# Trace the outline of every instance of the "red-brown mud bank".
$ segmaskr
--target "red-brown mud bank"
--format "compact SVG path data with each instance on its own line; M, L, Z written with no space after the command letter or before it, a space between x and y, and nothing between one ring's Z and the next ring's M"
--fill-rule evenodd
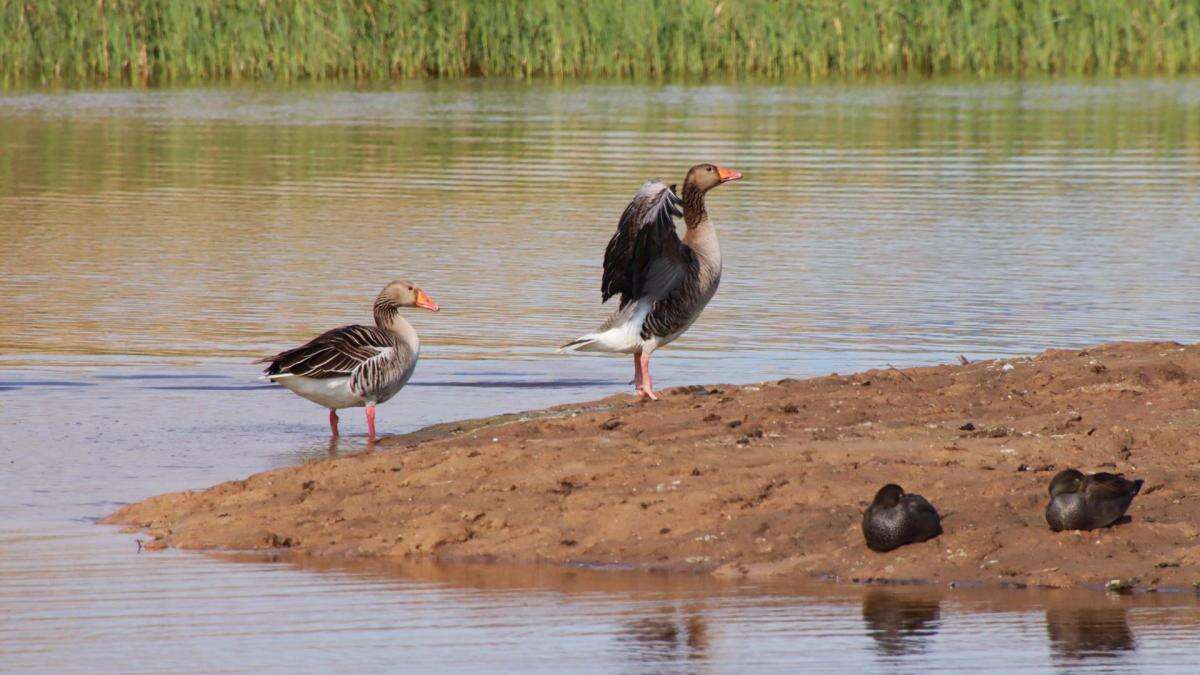
M424 557L701 569L720 575L828 575L847 580L900 579L1073 586L1137 577L1139 585L1186 587L1200 579L1200 347L1141 343L1047 352L1037 357L744 385L668 389L660 402L642 403L627 395L525 414L450 424L380 442L375 452L274 470L200 491L162 495L122 508L107 521L148 529L161 545L192 549L256 549L284 547L309 555L359 558ZM1051 533L1043 517L1049 479L1064 467L1124 472L1147 481L1123 525L1088 533ZM859 531L861 512L877 488L888 481L923 494L945 514L945 535L883 555L867 550Z

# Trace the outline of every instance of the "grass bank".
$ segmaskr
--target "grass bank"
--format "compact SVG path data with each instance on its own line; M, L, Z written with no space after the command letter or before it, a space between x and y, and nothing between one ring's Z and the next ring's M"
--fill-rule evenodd
M215 80L381 80L420 77L497 76L546 76L667 77L727 74L812 77L905 74L1083 74L1176 73L1200 70L1200 0L695 0L271 0L58 0L51 2L0 0L0 80L6 83L117 82L161 83Z

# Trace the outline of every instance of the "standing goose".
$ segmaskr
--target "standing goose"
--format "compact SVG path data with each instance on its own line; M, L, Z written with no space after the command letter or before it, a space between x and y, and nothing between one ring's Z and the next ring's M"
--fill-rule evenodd
M393 281L381 291L374 303L375 326L350 325L327 331L304 345L258 361L269 364L265 370L265 378L278 383L302 397L328 408L332 436L338 437L338 409L365 406L370 439L375 440L375 406L392 398L406 383L415 369L419 352L419 340L414 328L398 313L401 307L418 307L435 312L440 308L422 289L407 281Z
M616 232L606 247L602 283L602 303L615 295L620 295L619 307L597 330L562 346L560 352L577 351L633 354L634 359L634 385L641 395L651 400L658 399L652 387L648 361L654 350L673 341L690 327L716 292L722 272L721 254L715 229L708 216L705 205L705 193L723 183L740 179L742 173L710 164L699 164L690 169L684 181L681 199L673 188L658 180L647 181L622 213ZM683 216L687 230L682 240L677 236L675 216Z

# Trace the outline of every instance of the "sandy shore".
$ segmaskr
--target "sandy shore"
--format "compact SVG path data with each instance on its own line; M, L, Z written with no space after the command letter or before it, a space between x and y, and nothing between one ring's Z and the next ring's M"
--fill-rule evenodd
M334 458L271 471L201 491L167 494L124 507L105 521L149 530L157 547L252 550L283 547L305 555L379 559L420 557L701 570L724 576L818 575L847 581L902 580L1066 587L1133 578L1143 587L1189 587L1200 578L1200 346L1136 343L1045 353L1036 357L731 386L668 389L660 402L643 403L623 394L587 404L443 425L382 441L374 453ZM1092 533L1051 533L1042 517L1053 472L1068 467L1122 472L1147 481L1125 524ZM859 528L862 511L878 486L893 481L930 499L946 517L942 537L885 554L866 549Z

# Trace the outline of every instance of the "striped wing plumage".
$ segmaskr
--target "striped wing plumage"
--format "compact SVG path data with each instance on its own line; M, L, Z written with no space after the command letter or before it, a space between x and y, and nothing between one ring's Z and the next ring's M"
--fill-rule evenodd
M290 375L321 379L340 377L351 377L350 386L354 393L369 398L403 376L406 365L414 356L409 348L387 331L374 327L358 325L351 325L327 331L306 344L260 361L269 364L263 373L270 379Z

